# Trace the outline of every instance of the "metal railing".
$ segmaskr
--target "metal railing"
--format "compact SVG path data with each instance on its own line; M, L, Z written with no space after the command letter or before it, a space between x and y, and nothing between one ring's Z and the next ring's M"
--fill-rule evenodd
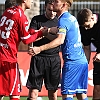
M72 6L69 11L75 16L77 16L78 11L84 8L88 8L92 10L92 12L97 13L99 13L100 11L100 2L96 2L90 1L92 2L83 1L85 2L74 2Z
M70 7L69 12L75 16L77 16L77 14L80 9L87 8L91 9L94 13L99 13L100 11L100 2L86 1L82 2L84 1L79 1L77 2L73 2L73 4L71 8ZM44 1L41 1L40 4L40 14L43 14L45 10L44 7L45 9L44 5Z
M0 4L0 17L3 13L5 8L4 5L5 4Z

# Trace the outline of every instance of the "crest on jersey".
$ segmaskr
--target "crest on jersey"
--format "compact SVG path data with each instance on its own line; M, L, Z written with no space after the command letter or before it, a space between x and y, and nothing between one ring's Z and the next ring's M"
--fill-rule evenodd
M26 26L25 29L28 33L28 26Z

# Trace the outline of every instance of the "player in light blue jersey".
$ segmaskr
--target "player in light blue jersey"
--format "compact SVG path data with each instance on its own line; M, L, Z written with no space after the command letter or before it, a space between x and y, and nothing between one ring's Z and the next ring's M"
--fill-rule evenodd
M68 10L71 6L73 2L73 0L54 0L53 3L54 7L54 11L57 12L57 15L59 19L58 24L58 31L57 33L58 35L56 39L49 43L41 46L39 47L33 47L32 50L30 50L29 54L33 55L33 56L41 52L42 51L52 48L57 47L55 46L61 45L61 47L64 63L62 71L62 76L61 89L62 99L65 100L72 100L73 98L73 96L75 93L78 99L79 100L87 100L87 91L88 73L88 63L84 52L82 47L81 40L80 32L78 23L75 17L68 12Z
M82 47L80 32L78 23L75 17L73 16L68 12L64 12L59 18L58 26L59 28L59 32L57 33L65 35L64 43L61 45L62 50L63 58L66 62L66 60L68 61L65 63L73 64L71 63L75 63L79 61L80 63L80 60L83 64L83 62L87 62L84 56L84 53Z

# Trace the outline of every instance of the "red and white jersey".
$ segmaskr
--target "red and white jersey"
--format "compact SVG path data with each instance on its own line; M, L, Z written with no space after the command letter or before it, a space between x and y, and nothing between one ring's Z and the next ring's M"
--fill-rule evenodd
M30 35L28 30L28 21L25 15L24 16L24 12L21 7L17 6L13 6L15 7L12 7L6 10L3 14L1 18L0 25L0 61L16 62L17 60L17 56L18 46L21 40L26 44L31 42L37 38L38 37L42 35L40 33L39 36L35 35ZM34 29L33 31L32 29L30 33L32 34L34 33Z

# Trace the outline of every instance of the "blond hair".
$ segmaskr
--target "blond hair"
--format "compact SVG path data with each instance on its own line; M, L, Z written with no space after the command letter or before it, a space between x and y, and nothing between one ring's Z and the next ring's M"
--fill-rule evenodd
M73 2L73 0L61 0L62 2L66 2L71 6Z

